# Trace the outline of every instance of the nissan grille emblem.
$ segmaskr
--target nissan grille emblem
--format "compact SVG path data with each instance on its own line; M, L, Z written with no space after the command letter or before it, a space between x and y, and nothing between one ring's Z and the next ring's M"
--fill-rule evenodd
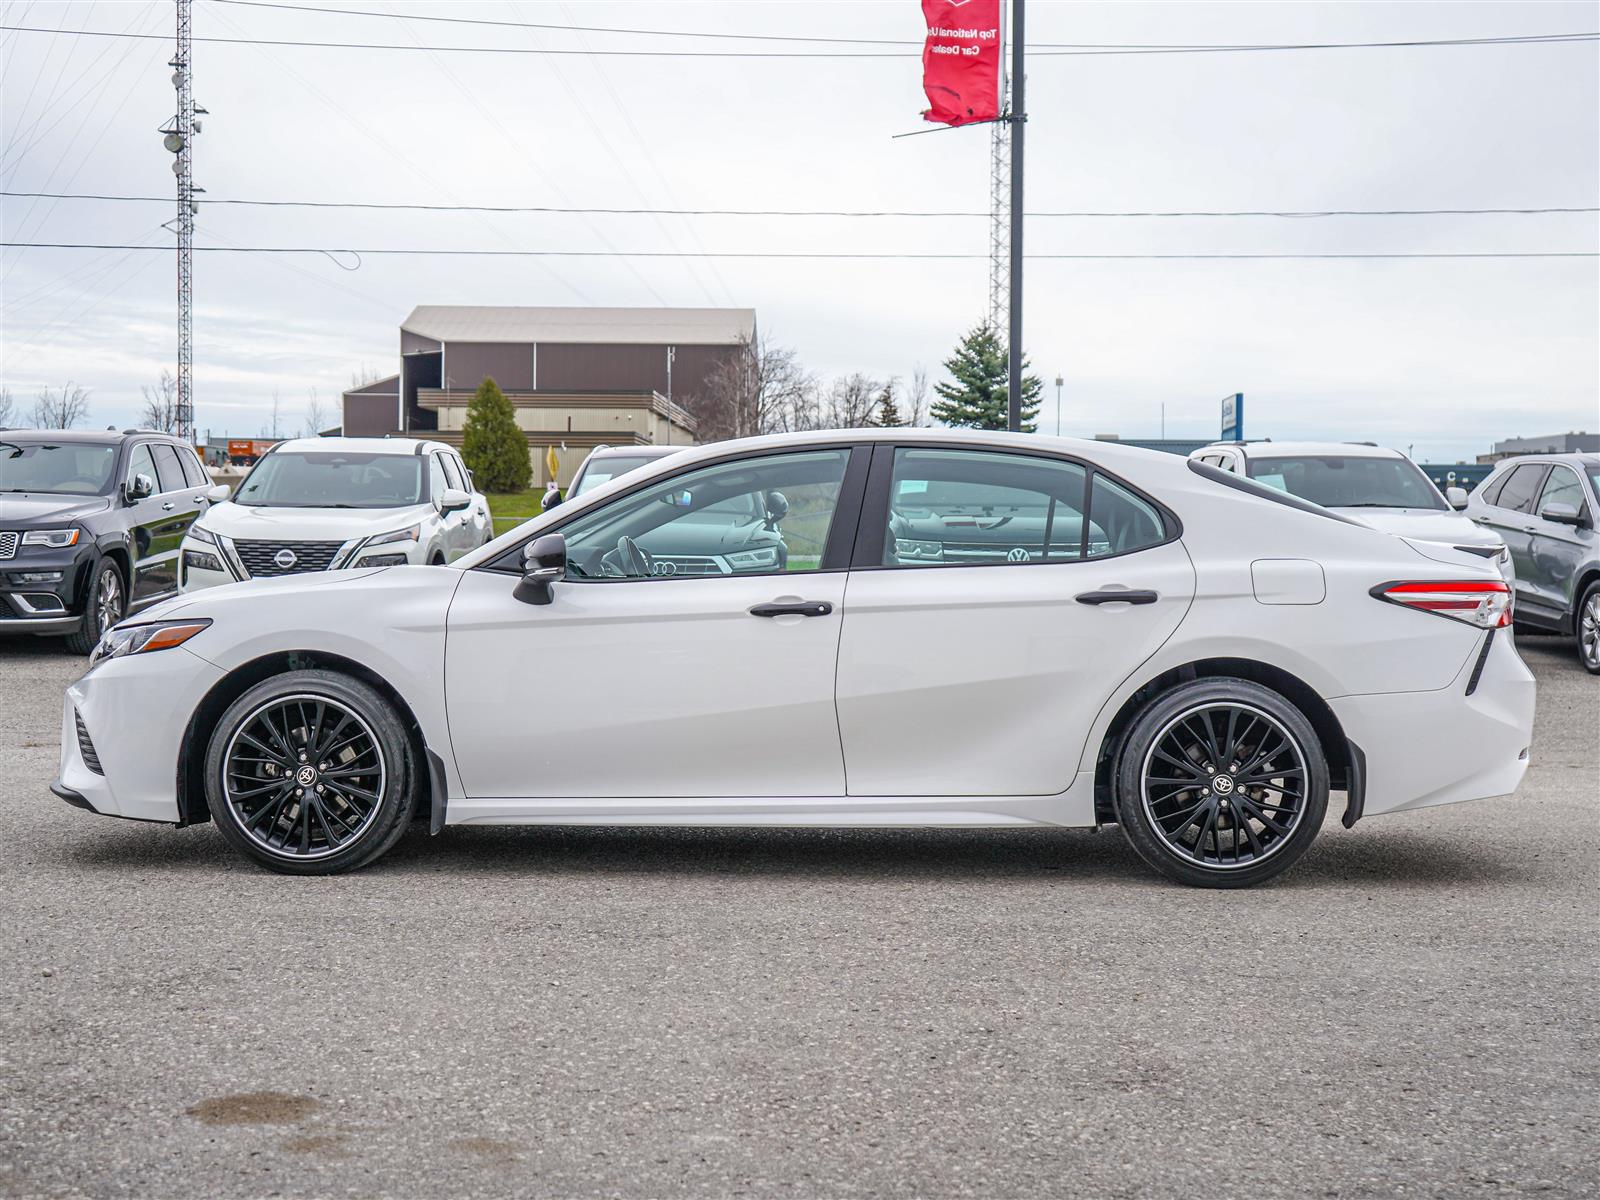
M1015 547L1010 550L1007 555L1007 560L1016 563L1027 562L1031 560L1031 556L1028 550L1023 547Z
M289 571L294 567L298 558L292 549L286 547L279 550L273 557L274 564L283 571Z

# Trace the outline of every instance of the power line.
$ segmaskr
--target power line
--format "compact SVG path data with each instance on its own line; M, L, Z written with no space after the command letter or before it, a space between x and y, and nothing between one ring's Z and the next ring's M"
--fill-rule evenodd
M505 28L644 36L812 44L865 45L914 47L920 55L921 39L862 38L581 25L390 12L324 6L277 3L270 0L214 0L218 3L297 12ZM1468 38L1377 42L1267 44L1032 43L1029 50L1057 50L1138 53L1203 53L1287 50L1408 47L1442 45L1502 44L1580 39L1596 34L1562 34L1516 35L1474 39Z
M551 206L511 206L221 198L206 198L206 205L443 212L523 213L553 215L648 215L671 216L845 218L989 218L987 211L732 209L655 208ZM1343 217L1518 215L1579 214L1600 212L1597 206L1500 207L1291 210L1097 210L1028 212L1029 218L1282 218L1301 219ZM0 196L92 201L169 203L170 197L89 193L59 193L0 190Z
M675 58L784 59L867 59L918 58L916 51L875 52L791 51L718 51L634 49L586 49L480 46L407 45L386 43L322 41L290 39L194 37L194 43L312 48L507 55ZM1488 45L1585 43L1600 40L1600 31L1562 34L1369 42L1180 47L1137 49L1056 49L1033 52L1029 57L1117 56L1317 50L1484 46ZM78 37L102 37L141 40L165 40L158 35L108 31L67 30L15 25L0 25L2 31Z
M661 251L519 250L388 247L366 248L282 246L195 246L195 253L232 253L350 255L359 258L377 256L628 258L688 258L769 260L988 261L988 253L920 252L718 251L714 252ZM1107 254L1054 253L1028 254L1030 261L1117 261L1140 260L1192 261L1211 260L1360 260L1541 259L1600 258L1600 252L1557 251L1553 252L1368 252ZM156 247L101 243L0 242L0 246L48 249L117 250L161 249Z

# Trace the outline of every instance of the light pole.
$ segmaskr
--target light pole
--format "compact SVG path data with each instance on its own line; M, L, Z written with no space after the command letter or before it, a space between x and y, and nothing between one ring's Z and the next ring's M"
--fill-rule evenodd
M1059 438L1061 434L1062 400L1063 376L1059 372L1054 381L1057 392L1056 434Z

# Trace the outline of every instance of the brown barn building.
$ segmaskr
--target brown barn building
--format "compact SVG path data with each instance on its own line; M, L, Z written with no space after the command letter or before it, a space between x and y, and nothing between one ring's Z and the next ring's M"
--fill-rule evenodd
M415 309L401 326L399 373L343 393L343 432L351 436L425 436L459 445L468 401L485 376L493 377L511 401L528 440L537 484L547 483L546 448L556 446L561 464L558 481L564 486L590 449L599 444L695 444L695 421L673 398L697 394L714 367L755 337L755 312L747 309L497 307L424 305Z

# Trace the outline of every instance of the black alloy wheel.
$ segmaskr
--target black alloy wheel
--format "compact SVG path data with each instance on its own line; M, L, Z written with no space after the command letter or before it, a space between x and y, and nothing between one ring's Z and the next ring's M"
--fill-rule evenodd
M1214 887L1246 886L1277 875L1301 855L1315 837L1326 810L1328 770L1317 736L1302 714L1280 694L1246 680L1201 680L1161 695L1134 721L1123 749L1116 788L1119 820L1134 849L1150 864L1181 882Z
M403 832L415 807L418 777L414 752L405 728L390 702L366 683L331 671L296 671L268 679L245 693L223 716L212 736L207 757L208 801L219 828L235 847L274 870L302 874L333 873L363 865L384 853Z

